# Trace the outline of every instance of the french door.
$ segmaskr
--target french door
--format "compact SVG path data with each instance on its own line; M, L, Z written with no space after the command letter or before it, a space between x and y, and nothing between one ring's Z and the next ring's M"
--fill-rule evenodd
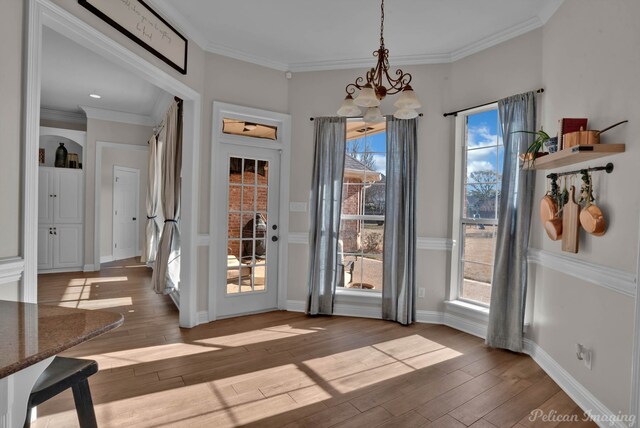
M225 246L218 253L221 257L219 266L225 266L218 278L217 285L217 317L225 317L277 309L278 289L279 200L280 150L225 144L220 155L224 161L225 168L218 177L224 180L225 200L220 202L219 209L225 214L218 217L224 221L219 226L224 237L219 244Z

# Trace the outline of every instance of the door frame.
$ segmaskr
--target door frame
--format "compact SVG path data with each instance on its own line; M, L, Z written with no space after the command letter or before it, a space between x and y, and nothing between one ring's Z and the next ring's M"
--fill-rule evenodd
M37 216L38 156L42 62L42 33L44 25L69 38L175 96L183 99L183 140L191 143L183 145L182 162L182 203L184 207L181 219L181 284L180 291L171 295L179 309L180 327L192 327L197 325L197 220L198 213L199 155L201 140L201 94L167 72L138 55L50 0L27 0L24 26L27 31L25 42L25 87L23 124L25 144L23 149L22 194L23 230L22 239L24 267L20 296L22 302L37 303Z
M140 170L135 168L131 168L117 165L113 165L113 175L112 198L112 208L115 207L115 188L116 170L120 170L126 172L130 172L136 174L136 196L135 205L137 214L136 219L140 219ZM116 234L114 209L112 209L112 256L114 261L116 260L115 249ZM136 220L136 232L135 239L136 243L135 248L135 253L134 257L138 256L141 249L140 246L140 221Z
M92 232L94 237L94 262L95 270L99 271L101 266L100 248L101 240L100 232L101 216L101 189L102 161L103 149L134 150L148 152L148 145L129 144L98 141L96 143L95 159L94 194L94 227ZM84 271L89 271L86 265ZM85 228L87 227L85 222Z
M217 299L216 286L221 274L221 261L224 254L220 254L220 240L226 241L227 231L217 226L224 220L221 216L220 201L225 198L227 191L224 180L222 180L217 167L221 164L221 159L218 155L223 144L231 144L280 150L280 163L279 216L278 220L279 228L278 262L277 309L286 310L288 273L289 196L290 188L290 176L291 116L287 114L213 101L212 134L210 190L209 252L209 290L208 313L209 321L217 320ZM264 140L255 138L224 134L221 127L223 117L243 118L252 122L273 124L278 127L277 140Z

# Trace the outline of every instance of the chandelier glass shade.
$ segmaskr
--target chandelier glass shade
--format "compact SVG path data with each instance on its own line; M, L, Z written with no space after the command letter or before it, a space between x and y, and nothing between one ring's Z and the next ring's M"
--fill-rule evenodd
M354 117L362 115L361 107L366 109L363 118L365 122L382 121L383 117L379 107L382 99L388 95L401 94L393 105L398 109L393 116L400 119L410 119L418 116L416 109L422 107L410 83L412 78L411 74L404 72L400 69L396 69L395 73L390 73L388 57L389 51L385 48L383 35L384 29L384 0L382 0L381 5L380 46L373 54L377 59L376 65L367 72L365 77L360 76L354 82L347 85L345 89L347 94L337 113L340 116ZM352 97L358 92L355 99Z

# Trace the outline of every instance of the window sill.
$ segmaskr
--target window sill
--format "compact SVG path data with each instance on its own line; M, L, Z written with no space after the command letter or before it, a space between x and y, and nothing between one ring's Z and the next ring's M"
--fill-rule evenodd
M336 296L339 296L347 298L369 299L372 300L382 300L382 292L372 291L358 290L358 291L351 289L336 289Z
M460 315L467 317L476 319L483 322L488 322L489 312L489 308L484 306L474 304L469 302L458 300L452 300L448 301L445 301L445 306L448 312L455 314Z

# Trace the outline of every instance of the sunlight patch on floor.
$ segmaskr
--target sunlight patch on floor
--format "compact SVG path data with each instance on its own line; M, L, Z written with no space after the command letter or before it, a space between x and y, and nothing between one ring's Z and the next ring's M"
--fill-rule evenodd
M160 345L101 354L92 355L85 357L97 361L101 370L124 367L139 364L163 360L167 360L219 350L220 348L205 347L196 345L181 343L171 343L173 344Z
M128 281L128 276L115 276L113 277L105 277L85 278L81 278L71 279L68 284L68 286L80 286L98 284L102 283L119 282L124 282Z
M131 297L124 297L120 298L99 299L91 300L86 300L74 301L60 302L57 306L74 308L91 310L98 309L102 309L119 307L126 306L132 306L133 302Z
M305 334L316 333L316 330L285 328L280 329L276 327L271 327L266 329L258 330L230 335L197 340L193 342L208 345L231 347L236 346L242 346L283 339Z

